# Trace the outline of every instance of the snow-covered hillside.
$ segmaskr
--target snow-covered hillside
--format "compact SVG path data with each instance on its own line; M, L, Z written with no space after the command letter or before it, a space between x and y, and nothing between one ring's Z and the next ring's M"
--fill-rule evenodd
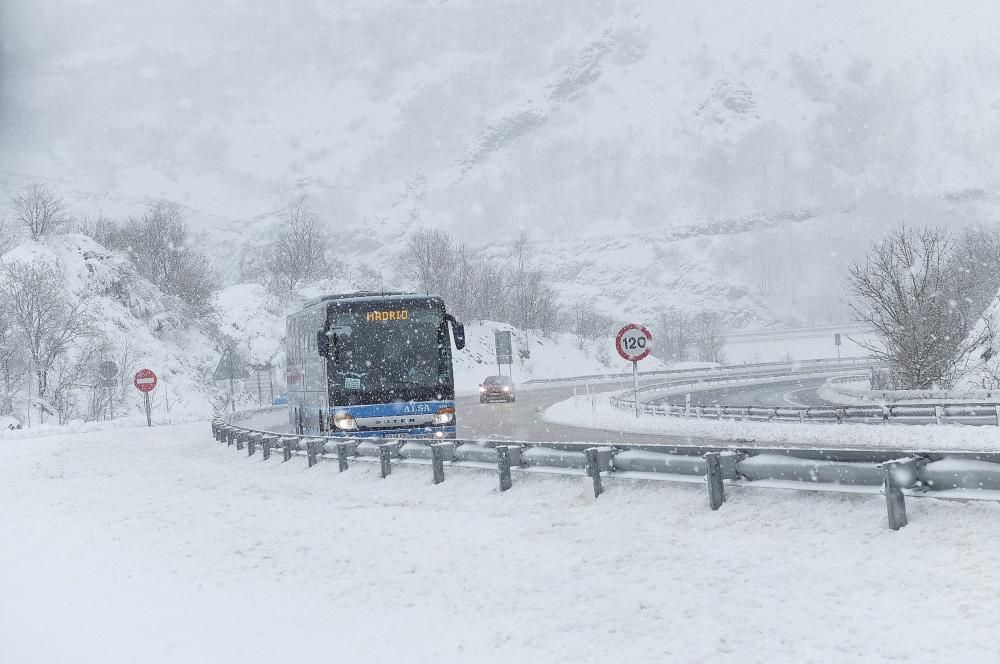
M97 380L96 362L103 359L119 363L119 380L127 415L140 415L143 398L131 385L132 376L139 368L150 368L158 375L159 385L153 396L153 407L159 420L209 416L212 412L212 401L218 391L211 381L211 372L218 358L217 345L208 331L178 316L176 305L142 275L127 257L109 251L87 236L75 234L54 236L42 242L25 243L3 255L0 262L42 262L55 268L63 278L69 298L74 302L83 302L93 324L93 332L69 349L66 358L76 358L85 347L100 348L75 385L78 401L77 416L86 418L86 400ZM17 403L17 412L23 417L27 404Z
M274 212L305 193L328 221L343 259L398 281L390 257L415 225L442 226L473 245L498 246L522 229L529 230L542 263L566 297L596 298L615 315L651 316L666 306L722 311L733 324L766 324L780 318L820 323L843 316L839 293L845 262L889 223L990 223L1000 209L999 10L991 0L909 4L772 0L743 5L719 2L682 5L645 0L599 3L541 0L488 4L469 0L434 3L371 2L352 7L310 2L215 4L181 0L159 10L140 4L14 1L0 6L0 37L5 55L0 73L0 194L42 178L67 195L78 215L135 215L150 199L176 200L209 236L220 264L233 269L236 243L251 241L276 220Z

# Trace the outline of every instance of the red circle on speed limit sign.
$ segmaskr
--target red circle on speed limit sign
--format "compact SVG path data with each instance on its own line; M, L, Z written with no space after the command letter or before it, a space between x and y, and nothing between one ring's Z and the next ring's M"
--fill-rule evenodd
M653 348L653 338L648 329L641 325L633 323L622 328L617 334L615 343L617 351L623 359L634 362L644 359L650 354Z

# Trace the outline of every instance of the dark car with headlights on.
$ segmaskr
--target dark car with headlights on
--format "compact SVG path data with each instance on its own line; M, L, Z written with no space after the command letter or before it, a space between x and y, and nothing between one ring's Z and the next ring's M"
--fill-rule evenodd
M507 376L488 376L480 386L480 402L485 403L492 401L501 401L512 402L516 401L515 389L512 379Z

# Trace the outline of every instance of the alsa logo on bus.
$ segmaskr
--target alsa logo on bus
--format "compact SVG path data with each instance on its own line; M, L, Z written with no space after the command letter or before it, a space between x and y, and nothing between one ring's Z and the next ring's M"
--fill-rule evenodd
M398 320L403 321L408 320L409 315L408 310L403 309L401 310L395 310L375 311L367 313L367 321L389 321Z

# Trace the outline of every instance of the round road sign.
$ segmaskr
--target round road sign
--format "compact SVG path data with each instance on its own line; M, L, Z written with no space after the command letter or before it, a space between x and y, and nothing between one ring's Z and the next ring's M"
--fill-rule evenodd
M157 382L157 378L154 372L148 369L141 369L135 374L133 382L136 389L142 392L150 392L155 389Z
M623 359L634 362L644 359L651 353L653 346L652 336L648 329L638 324L632 323L622 328L617 334L615 343L617 351Z
M98 366L98 375L102 380L111 381L115 379L118 375L118 367L114 362L105 360L100 362Z

